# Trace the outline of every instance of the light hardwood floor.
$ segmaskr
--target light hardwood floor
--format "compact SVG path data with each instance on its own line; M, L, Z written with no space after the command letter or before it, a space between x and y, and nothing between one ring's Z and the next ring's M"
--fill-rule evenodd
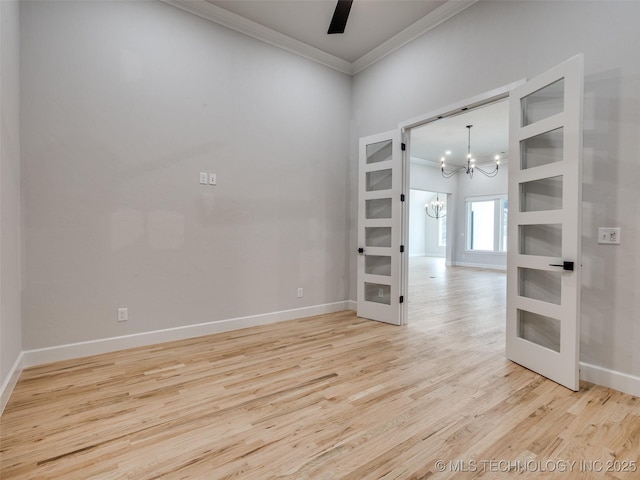
M0 421L0 479L268 479L272 478L309 479L532 478L577 478L640 479L631 462L640 462L640 400L627 394L585 383L576 394L504 359L504 275L497 272L444 267L412 259L409 327L396 327L360 319L350 311L30 368L23 374Z

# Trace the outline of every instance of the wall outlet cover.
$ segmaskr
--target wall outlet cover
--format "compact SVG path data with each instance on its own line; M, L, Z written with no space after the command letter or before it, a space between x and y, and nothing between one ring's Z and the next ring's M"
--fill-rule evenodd
M621 244L621 227L598 227L598 244Z

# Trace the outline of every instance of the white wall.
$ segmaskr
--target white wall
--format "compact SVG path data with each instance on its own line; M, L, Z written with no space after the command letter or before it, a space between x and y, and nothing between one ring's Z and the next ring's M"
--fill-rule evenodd
M23 317L25 350L346 301L348 287L349 171L348 152L351 82L350 77L159 2L103 2L29 1L22 4L22 146L26 249ZM217 173L216 187L198 185L199 172ZM116 323L116 308L129 307L129 322ZM296 298L297 288L304 287L304 298Z
M13 368L20 355L22 343L21 324L21 211L20 188L19 98L20 89L19 78L19 6L17 1L0 1L0 189L0 386L0 394L11 391L12 386L6 386L15 381L16 372ZM0 412L2 411L6 398L3 394L0 398Z
M357 75L354 79L352 161L356 165L356 141L358 137L392 129L399 123L520 79L534 76L582 51L585 56L585 125L584 144L582 334L581 359L606 374L605 369L632 376L637 387L640 374L640 295L640 233L638 229L640 185L640 56L638 52L640 37L637 21L640 16L640 2L610 1L573 2L501 1L481 1ZM596 244L597 226L622 226L622 246L604 246ZM355 298L355 259L351 259L351 297ZM355 249L355 219L351 233L351 248ZM352 197L356 191L356 174L351 177ZM357 217L352 207L352 220Z

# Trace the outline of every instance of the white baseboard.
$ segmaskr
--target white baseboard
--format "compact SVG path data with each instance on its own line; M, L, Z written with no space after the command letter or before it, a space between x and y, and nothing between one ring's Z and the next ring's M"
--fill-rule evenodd
M580 362L580 379L599 385L608 387L640 398L640 377L635 376L615 371L602 367Z
M495 270L506 271L507 267L503 265L481 264L477 263L459 262L450 263L452 266L456 266L487 269Z
M0 413L1 415L24 368L56 361L66 360L125 349L190 338L245 328L346 310L357 310L357 302L351 299L340 302L270 313L155 331L39 349L24 351L18 356L7 377L0 388ZM640 398L640 377L581 362L580 367L580 376L583 380L617 390Z
M5 380L0 387L0 414L1 416L16 385L24 367L23 358L24 360L24 354L22 351L14 363Z
M58 361L78 358L126 349L191 338L245 328L329 313L350 309L352 303L348 300L339 302L237 318L148 332L76 343L52 347L24 351L23 366L28 367Z

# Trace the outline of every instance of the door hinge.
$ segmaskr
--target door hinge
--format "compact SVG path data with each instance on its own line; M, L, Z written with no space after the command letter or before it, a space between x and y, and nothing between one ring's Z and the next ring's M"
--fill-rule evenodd
M401 194L400 197L400 201L403 202L405 201L405 194Z
M401 143L401 150L404 151L406 150L406 145L403 141L403 143Z
M404 296L400 296L399 299L399 303L403 303L404 301Z
M401 245L400 248L400 253L404 253L405 249L404 245Z

